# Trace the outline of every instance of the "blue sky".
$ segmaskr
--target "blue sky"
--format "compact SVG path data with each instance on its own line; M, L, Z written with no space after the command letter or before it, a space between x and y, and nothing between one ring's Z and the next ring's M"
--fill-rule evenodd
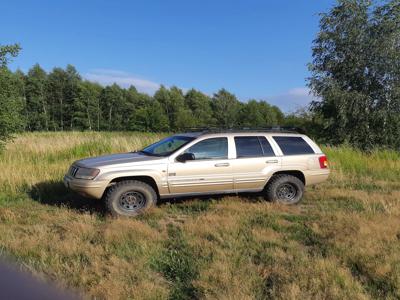
M48 71L57 66L74 65L83 77L105 84L116 82L124 86L134 83L140 91L151 93L161 84L168 86L175 85L186 90L193 87L211 95L221 88L226 88L243 101L253 98L264 99L289 112L310 101L305 79L309 76L307 65L311 60L311 44L318 30L318 13L326 11L334 4L334 0L267 0L261 1L195 0L103 1L39 1L3 1L0 22L0 44L19 42L24 49L11 65L12 69L19 68L26 72L33 64L38 63Z

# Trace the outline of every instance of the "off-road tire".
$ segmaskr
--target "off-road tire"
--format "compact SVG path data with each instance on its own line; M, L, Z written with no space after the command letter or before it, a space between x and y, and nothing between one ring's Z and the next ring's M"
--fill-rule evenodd
M302 199L304 192L304 183L298 178L294 176L287 174L279 174L273 176L268 183L265 190L265 195L267 200L287 205L291 205L298 204ZM286 194L286 197L282 196Z
M141 181L133 180L125 180L117 183L108 189L104 198L107 209L114 216L124 216L133 217L141 214L157 203L157 195L154 189L149 185Z

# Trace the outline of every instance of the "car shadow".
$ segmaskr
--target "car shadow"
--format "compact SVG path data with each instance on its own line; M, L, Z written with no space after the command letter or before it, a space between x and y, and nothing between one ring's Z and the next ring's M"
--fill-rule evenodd
M80 213L85 213L96 214L100 216L107 216L107 211L103 200L87 198L67 189L64 185L62 181L46 181L35 184L29 191L29 195L33 200L43 204L59 207L63 207L74 210ZM208 195L186 196L173 198L159 199L156 206L162 207L166 205L179 204L194 200L198 200L207 202L210 201L216 201L218 202L222 200L226 197L240 197L240 201L253 202L257 202L264 201L262 193L243 193L239 194L218 194Z
M46 182L41 182L34 185L29 192L29 196L34 200L40 203L59 207L63 207L74 210L81 213L85 213L96 214L103 217L106 213L106 209L103 201L96 199L92 199L83 197L78 194L68 190L64 185L62 181L44 181Z
M239 197L241 201L254 203L257 202L263 202L267 201L264 194L261 192L257 193L239 193L241 194L233 193L228 193L207 195L185 196L176 197L172 198L167 198L159 199L157 203L160 206L172 204L179 204L194 200L209 201L216 201L218 202L222 200L227 197Z

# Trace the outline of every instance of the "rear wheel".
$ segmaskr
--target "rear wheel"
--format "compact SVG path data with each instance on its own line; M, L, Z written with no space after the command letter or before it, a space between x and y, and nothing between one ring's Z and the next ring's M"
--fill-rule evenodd
M157 194L151 186L143 182L134 180L128 180L126 181L122 181L117 183L108 190L105 197L105 203L110 213L115 216L136 216L143 213L151 207L155 205L157 201Z
M266 196L268 200L288 205L298 204L301 200L304 192L304 183L298 178L294 176L287 174L280 174L278 175L274 175L269 182L266 188Z

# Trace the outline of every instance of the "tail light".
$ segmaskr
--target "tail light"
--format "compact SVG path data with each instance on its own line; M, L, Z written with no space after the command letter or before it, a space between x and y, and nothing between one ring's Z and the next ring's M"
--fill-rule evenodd
M324 155L325 156L321 156L319 157L319 161L320 167L321 169L328 168L328 161L326 156Z

